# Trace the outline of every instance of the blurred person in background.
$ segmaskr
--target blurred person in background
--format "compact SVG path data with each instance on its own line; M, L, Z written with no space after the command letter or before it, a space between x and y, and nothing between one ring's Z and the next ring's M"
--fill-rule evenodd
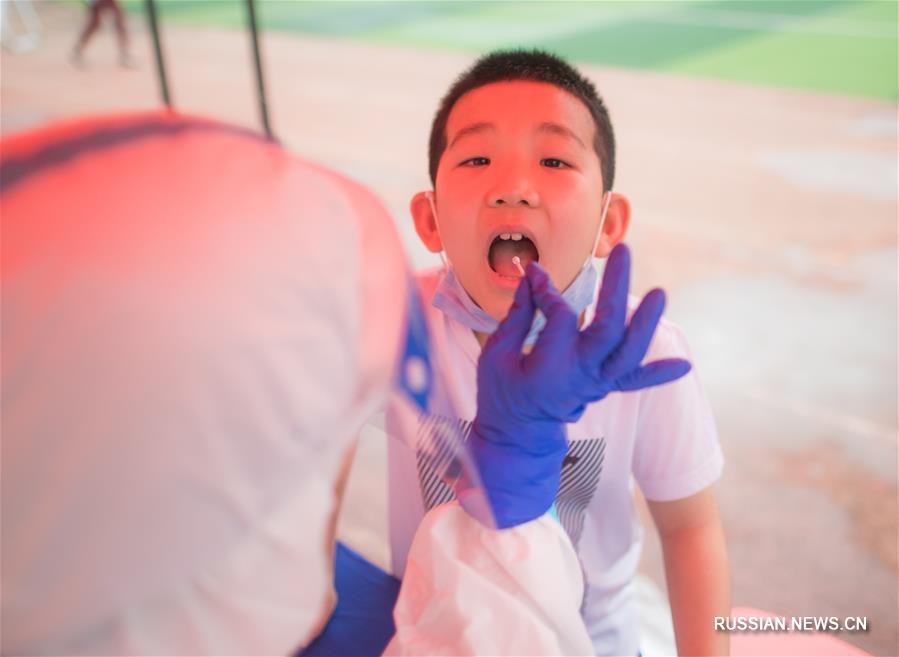
M31 0L1 0L0 5L0 44L8 51L14 53L21 53L33 50L40 45L42 38L42 24L38 14L35 10ZM19 24L14 26L14 22Z
M108 12L113 15L118 44L119 56L119 63L122 67L135 68L136 63L129 51L129 38L123 10L118 0L87 0L87 21L73 50L71 58L73 65L80 67L84 66L84 50L100 26L101 15Z

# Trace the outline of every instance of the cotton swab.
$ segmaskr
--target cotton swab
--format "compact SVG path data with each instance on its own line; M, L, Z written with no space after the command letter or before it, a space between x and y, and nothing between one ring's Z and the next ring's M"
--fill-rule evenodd
M516 255L512 259L512 263L516 266L522 277L525 277L525 272L521 264L520 257Z

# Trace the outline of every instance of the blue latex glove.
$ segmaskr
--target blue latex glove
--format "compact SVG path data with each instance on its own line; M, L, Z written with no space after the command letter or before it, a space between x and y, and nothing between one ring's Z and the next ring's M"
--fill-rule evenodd
M626 326L627 297L630 271L630 254L623 244L613 250L606 265L595 317L590 326L579 331L579 320L539 265L529 262L508 315L488 339L479 360L477 374L477 411L469 442L498 528L510 527L539 517L551 507L559 486L562 462L567 452L566 424L578 420L589 403L603 399L610 391L632 391L672 381L688 373L690 362L680 359L661 360L641 365L665 304L664 291L657 289L648 292ZM524 356L521 349L538 307L548 320L532 351Z

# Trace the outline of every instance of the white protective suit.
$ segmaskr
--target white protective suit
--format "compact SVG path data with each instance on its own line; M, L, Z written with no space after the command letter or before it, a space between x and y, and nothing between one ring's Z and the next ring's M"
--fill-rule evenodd
M593 655L592 643L579 613L583 592L582 571L567 534L557 520L548 514L528 523L500 531L488 529L473 519L454 501L435 508L425 515L411 546L400 595L394 610L397 632L384 655Z
M4 140L0 177L2 212L2 452L3 654L285 655L296 651L318 633L333 607L332 568L334 486L343 456L364 419L386 396L403 339L407 286L404 256L391 219L369 191L238 128L170 114L151 114L94 119L55 126ZM398 632L390 651L465 654L582 652L570 638L580 599L580 570L563 530L548 517L509 532L488 532L457 509L447 508L425 523L411 550L420 570L408 573L397 609Z

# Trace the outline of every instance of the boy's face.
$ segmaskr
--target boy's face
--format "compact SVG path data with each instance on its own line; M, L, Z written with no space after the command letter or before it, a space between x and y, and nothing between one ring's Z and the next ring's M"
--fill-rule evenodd
M463 286L478 305L498 321L506 316L520 277L511 257L518 255L522 265L537 259L561 291L575 279L594 246L601 215L603 194L601 166L593 146L595 126L589 110L579 99L552 84L523 81L491 83L465 94L454 106L447 120L447 147L440 160L436 180L437 225L442 245Z

